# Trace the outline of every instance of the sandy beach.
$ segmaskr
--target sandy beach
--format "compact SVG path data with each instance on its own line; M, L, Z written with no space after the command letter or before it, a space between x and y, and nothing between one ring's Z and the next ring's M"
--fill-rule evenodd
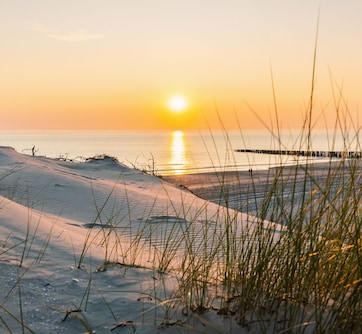
M197 260L199 256L213 251L212 244L224 244L225 235L220 226L230 219L235 227L235 244L241 246L248 234L252 235L258 227L265 231L272 230L275 237L284 227L267 220L261 221L250 213L256 213L269 191L277 170L196 174L191 175L155 177L127 167L110 157L95 157L82 163L78 163L21 154L8 147L0 147L0 332L5 333L185 333L247 333L254 328L240 325L232 315L221 312L220 296L215 285L213 294L209 293L203 310L194 309L192 303L185 309L184 298L195 298L192 291L183 291L180 287L187 278L179 273L191 272L203 264ZM211 282L224 264L215 262L203 270ZM282 189L292 189L288 181L293 167L283 168ZM330 165L314 165L322 181L327 176ZM302 191L302 168L294 191ZM185 260L185 253L195 256ZM267 332L276 332L274 327ZM212 241L204 246L205 240Z
M83 163L77 163L20 154L11 148L0 147L0 273L0 316L0 332L7 332L52 333L117 332L134 332L136 328L138 333L173 332L174 327L204 328L203 321L196 317L192 319L176 309L166 324L165 312L171 312L166 306L170 303L178 278L170 269L177 266L177 251L184 246L180 244L171 249L172 240L177 234L175 226L183 228L192 221L196 231L209 222L217 223L226 214L235 216L241 226L252 222L255 218L230 210L226 210L213 203L204 200L183 189L161 179L124 166L110 157L95 158ZM206 320L212 316L212 323L223 328L230 320L217 317L215 311L201 315ZM167 275L159 269L165 267L167 262ZM168 247L169 253L161 250Z

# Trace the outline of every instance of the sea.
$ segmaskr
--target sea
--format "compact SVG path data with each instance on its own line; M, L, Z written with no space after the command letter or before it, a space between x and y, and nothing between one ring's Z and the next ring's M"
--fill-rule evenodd
M40 156L77 162L81 162L93 157L110 156L116 158L125 165L160 175L170 175L220 171L248 170L253 169L267 169L282 164L287 165L296 163L296 156L237 152L237 150L317 150L323 151L338 150L361 151L358 135L351 133L340 134L336 132L320 131L313 132L309 135L297 130L288 131L281 133L270 132L265 130L243 131L238 130L226 131L187 131L179 130L169 131L160 131L0 131L0 146L9 146L24 154ZM318 162L327 158L310 158ZM298 157L298 162L304 158Z

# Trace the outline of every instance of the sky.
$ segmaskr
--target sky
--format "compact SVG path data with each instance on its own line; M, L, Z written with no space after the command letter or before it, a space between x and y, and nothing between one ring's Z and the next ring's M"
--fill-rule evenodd
M252 129L278 126L289 129L301 128L310 100L315 43L317 48L313 111L313 124L322 127L334 125L337 110L347 120L350 116L354 125L358 127L358 114L362 106L362 21L360 17L362 1L354 0L126 0L0 0L0 130L133 130L226 128ZM175 95L183 96L188 102L184 112L173 112L167 102Z

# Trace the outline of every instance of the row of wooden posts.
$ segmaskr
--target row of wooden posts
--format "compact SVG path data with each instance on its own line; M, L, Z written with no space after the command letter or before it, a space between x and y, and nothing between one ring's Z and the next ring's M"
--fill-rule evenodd
M362 158L362 151L326 151L310 150L312 151L306 150L283 150L261 149L236 149L235 152L252 153L262 154L283 155L299 156L312 157L320 157L325 158L323 157L336 158L358 158L356 159Z

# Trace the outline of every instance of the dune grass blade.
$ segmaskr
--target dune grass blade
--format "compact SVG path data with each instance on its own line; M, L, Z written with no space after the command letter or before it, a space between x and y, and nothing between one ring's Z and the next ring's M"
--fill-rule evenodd
M21 325L23 332L25 328L27 330L32 334L36 334L36 332L32 330L32 329L16 316L4 307L1 305L0 304L0 309L6 313L8 315L14 320ZM11 334L12 332L10 328L4 320L2 317L1 319L3 323L9 331Z

